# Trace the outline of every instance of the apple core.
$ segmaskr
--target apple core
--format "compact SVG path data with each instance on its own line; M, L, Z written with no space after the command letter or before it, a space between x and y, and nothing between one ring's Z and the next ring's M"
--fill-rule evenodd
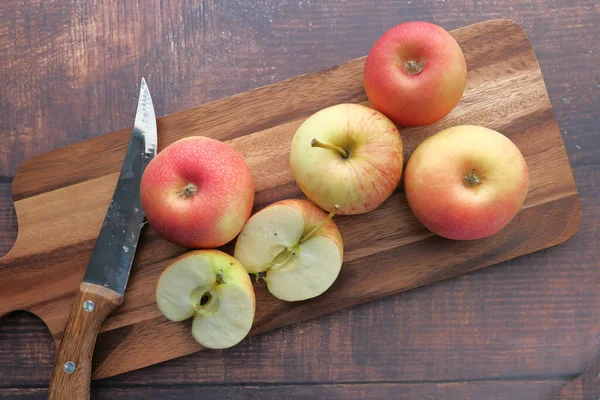
M196 314L200 314L205 315L212 314L218 310L218 297L213 295L214 286L210 285L208 286L201 286L195 289L191 294L191 300L194 305L194 309Z
M281 251L273 260L269 269L277 269L282 267L288 263L293 256L295 256L297 251L299 251L299 247L298 244L295 244ZM257 280L265 276L265 271L261 271L257 276Z
M329 213L327 217L308 233L302 237L299 241L286 248L279 253L273 260L270 267L266 270L273 269L278 269L282 267L288 263L300 250L300 246L315 235L324 225L332 219L340 208L340 206L336 204L333 211ZM260 280L260 278L265 276L265 271L261 271L258 276Z

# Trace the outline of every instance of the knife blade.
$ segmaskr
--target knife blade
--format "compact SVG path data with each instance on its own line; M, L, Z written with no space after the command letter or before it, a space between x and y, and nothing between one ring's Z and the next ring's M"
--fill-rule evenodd
M142 78L140 88L137 110L125 157L114 192L80 286L75 297L56 358L48 395L48 399L89 399L91 364L96 337L105 318L122 303L144 219L140 196L140 182L145 168L155 155L157 150L157 130L156 119L152 101L145 79Z
M144 79L142 79L137 111L134 125L122 169L102 227L83 279L84 282L101 285L114 291L123 296L128 279L139 235L144 218L139 194L141 177L146 166L156 153L157 141L157 132L155 115L150 94Z

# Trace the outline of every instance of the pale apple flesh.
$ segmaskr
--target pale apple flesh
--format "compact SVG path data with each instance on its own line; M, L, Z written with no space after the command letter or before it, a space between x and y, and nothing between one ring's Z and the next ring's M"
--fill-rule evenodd
M461 240L479 239L492 235L506 226L515 216L524 202L529 186L528 168L523 156L515 144L502 134L487 128L476 126L456 126L439 132L422 142L415 150L408 161L404 177L406 197L412 210L421 223L434 233L450 239Z
M322 294L332 285L339 275L343 260L343 246L341 236L334 222L328 219L327 214L310 202L303 200L284 200L271 205L252 216L242 230L237 240L234 255L239 260L249 273L259 274L266 281L269 291L278 298L287 301L298 301L313 298Z
M326 291L334 282L337 278L341 269L342 261L338 247L334 242L327 238L321 237L315 237L305 242L296 249L292 246L291 250L294 254L283 266L275 265L268 270L264 278L271 293L278 298L289 301L303 300L315 297Z
M235 345L247 336L252 326L255 312L255 298L253 288L248 275L238 260L218 250L201 250L186 253L173 261L160 276L156 291L156 300L159 309L166 318L172 321L182 321L193 317L192 334L195 340L204 347L215 349L227 348Z

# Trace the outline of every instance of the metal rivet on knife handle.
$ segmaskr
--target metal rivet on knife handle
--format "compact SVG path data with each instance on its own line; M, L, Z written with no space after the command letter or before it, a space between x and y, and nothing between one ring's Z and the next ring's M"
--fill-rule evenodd
M69 374L73 373L76 369L76 364L70 361L69 361L64 364L64 368L65 372Z
M83 309L87 312L91 312L93 311L95 307L95 303L94 302L90 300L86 300L83 304Z

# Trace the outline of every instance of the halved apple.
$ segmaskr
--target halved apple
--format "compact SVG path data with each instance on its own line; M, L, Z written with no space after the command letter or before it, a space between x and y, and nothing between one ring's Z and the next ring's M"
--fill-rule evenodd
M156 290L156 299L158 307L165 317L172 321L180 321L193 317L192 334L195 340L204 347L215 349L227 348L235 345L247 336L253 323L256 305L254 292L249 276L238 260L219 250L199 250L186 253L171 262L160 276Z
M343 244L341 235L336 225L331 219L339 207L328 215L309 200L281 200L254 214L247 222L237 239L234 255L249 273L257 274L266 281L269 291L278 298L287 301L301 301L318 296L327 290L338 277L343 261Z

